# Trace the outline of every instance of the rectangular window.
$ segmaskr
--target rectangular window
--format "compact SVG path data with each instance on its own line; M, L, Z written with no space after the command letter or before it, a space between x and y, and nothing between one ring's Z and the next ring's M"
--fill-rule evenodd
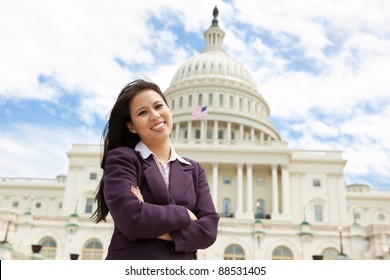
M12 207L17 208L19 205L19 201L13 201L12 203Z
M93 172L91 172L90 175L89 179L92 180L96 180L97 178L97 173Z
M265 179L263 178L256 178L256 186L264 186L265 184Z
M227 176L224 176L223 179L223 184L228 185L232 184L231 183L231 177Z
M322 222L323 220L323 215L322 206L320 205L315 205L314 207L315 221L318 222Z
M313 186L316 187L321 187L321 180L319 179L313 179Z
M57 205L58 210L59 209L62 209L63 203L61 202L60 201Z
M87 198L86 201L85 209L85 213L92 213L93 209L94 199L92 198Z

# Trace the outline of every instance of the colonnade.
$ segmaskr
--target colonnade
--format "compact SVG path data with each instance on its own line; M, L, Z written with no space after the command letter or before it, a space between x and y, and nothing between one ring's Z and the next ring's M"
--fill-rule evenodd
M289 191L290 191L289 184L289 173L287 165L270 164L271 173L272 205L271 219L288 219L290 216L290 209L291 209L289 197L290 196ZM254 218L253 197L253 184L254 180L253 175L254 164L242 163L236 163L236 176L237 180L236 187L236 193L237 203L235 211L235 218ZM219 169L221 164L214 162L212 165L212 180L211 184L212 194L216 208L218 210L219 174ZM245 188L246 194L245 198L243 197L244 191L244 176L246 176L246 184ZM281 181L281 193L279 193L279 177ZM244 201L246 206L244 210ZM279 201L282 204L279 206ZM279 170L279 165L280 167L280 173Z
M200 125L194 128L193 121L181 122L176 123L174 129L174 134L175 139L184 139L191 141L195 139L198 140L212 140L216 143L221 140L229 141L234 140L244 140L246 139L257 140L261 142L273 140L271 136L261 130L250 127L246 129L244 124L237 124L235 128L236 123L230 122L222 122L226 124L224 127L220 127L220 121L212 120L208 125L207 120L208 119L204 119L200 121ZM200 137L196 139L194 132L195 128L200 130ZM210 138L207 137L207 130L212 129L212 137ZM223 138L221 139L219 138L220 136L219 132L222 128L223 132ZM236 136L232 140L232 130ZM184 135L183 129L187 130L186 131L186 135Z

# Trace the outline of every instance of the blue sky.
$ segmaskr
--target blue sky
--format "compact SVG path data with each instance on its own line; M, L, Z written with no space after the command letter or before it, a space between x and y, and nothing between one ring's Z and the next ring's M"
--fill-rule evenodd
M166 90L177 69L204 48L203 32L211 25L213 7L217 4L219 11L219 24L226 32L224 46L228 53L242 62L252 74L260 92L271 107L271 120L291 149L340 150L348 161L345 170L345 183L366 183L376 189L385 188L390 189L390 137L386 132L390 124L390 2L385 0L312 0L289 1L285 0L263 1L236 0L228 1L191 0L179 1L170 0L132 1L73 0L65 1L34 0L15 0L0 2L0 160L0 177L53 178L60 174L66 174L68 162L66 154L74 143L99 144L109 110L122 86L136 78L148 76Z

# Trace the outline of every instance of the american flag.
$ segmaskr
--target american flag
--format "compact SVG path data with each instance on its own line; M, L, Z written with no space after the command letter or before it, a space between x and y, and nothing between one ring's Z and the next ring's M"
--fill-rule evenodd
M203 107L199 107L193 110L192 115L192 120L197 120L206 116L207 116L207 106L201 106Z

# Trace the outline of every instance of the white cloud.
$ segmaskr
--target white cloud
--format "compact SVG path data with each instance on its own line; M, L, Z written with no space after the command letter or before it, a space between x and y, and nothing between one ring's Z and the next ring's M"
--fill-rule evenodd
M60 174L67 174L68 166L68 159L65 153L71 150L72 144L100 144L100 136L94 132L82 127L68 128L48 127L43 124L31 124L21 123L19 124L14 124L13 128L8 130L3 129L0 135L0 148L1 152L0 165L0 177L8 177L17 176L37 178L53 178Z
M217 3L220 13L219 24L226 32L225 49L249 68L258 84L258 89L270 106L272 116L278 119L296 120L305 135L297 139L287 138L290 147L294 148L303 145L315 149L342 149L349 161L346 170L350 172L365 172L387 176L385 169L389 167L390 141L382 130L390 121L389 108L379 108L381 104L389 104L390 92L388 77L390 70L390 13L390 3L386 0L350 0L290 1L284 0L264 1L235 0L231 2L198 0L178 1L174 0L128 1L123 0L107 1L85 0L53 1L47 0L15 0L0 3L0 25L7 28L0 28L0 74L0 101L10 99L33 99L58 101L59 97L68 92L81 98L77 113L86 125L92 124L97 116L103 118L109 113L110 107L122 87L132 79L145 75L158 83L163 90L167 88L176 70L197 52L188 43L180 44L180 35L169 28L179 21L185 31L201 38L205 29L211 25L213 7ZM2 133L1 153L9 156L24 151L26 143L19 139L22 130L27 139L34 141L34 131L26 127L22 128L10 123L11 127L7 134ZM62 144L53 149L53 153L64 154L73 140L70 135ZM156 31L149 21L151 17L160 19L168 28L158 26ZM18 164L10 164L7 174L17 174ZM34 147L42 153L46 148L36 140ZM51 79L49 83L39 83L40 74ZM368 111L361 104L371 104L376 110ZM122 68L115 59L119 59L128 66ZM368 160L369 155L376 158L375 162ZM324 119L320 119L316 112L321 112ZM288 125L283 135L289 135Z

